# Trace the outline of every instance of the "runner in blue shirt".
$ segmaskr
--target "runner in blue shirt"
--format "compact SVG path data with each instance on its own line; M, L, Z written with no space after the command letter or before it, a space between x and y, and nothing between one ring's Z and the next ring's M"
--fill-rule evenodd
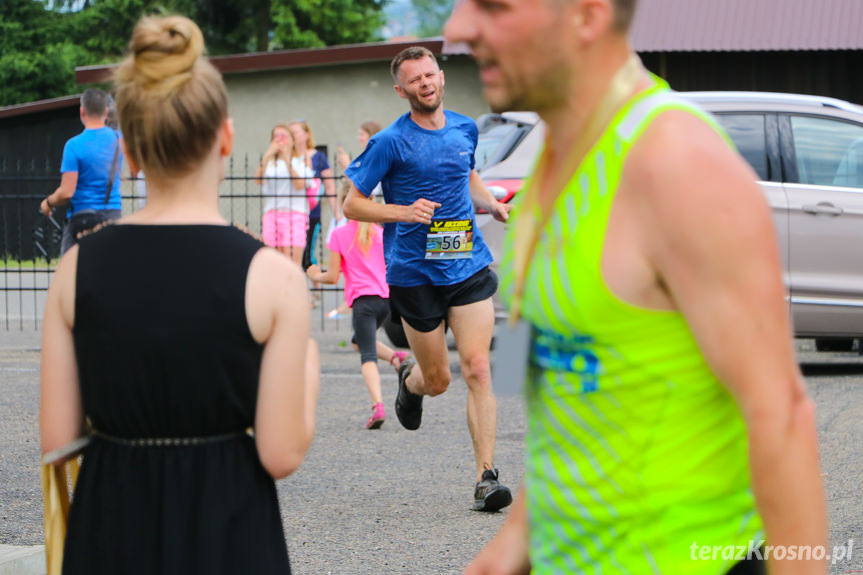
M468 387L467 417L474 448L477 470L473 509L494 512L512 503L511 491L499 482L493 463L496 423L496 400L492 391L489 352L494 325L492 297L497 288L497 276L487 267L493 259L475 222L474 203L501 221L507 221L509 206L496 201L474 170L474 156L478 134L474 120L443 109L444 75L431 51L421 47L410 47L399 53L390 64L397 94L409 102L411 111L371 138L363 153L344 171L353 186L344 205L345 215L350 219L385 223L384 242L392 319L401 320L416 361L406 359L399 368L399 389L394 410L403 427L412 430L420 428L423 396L441 395L448 387L451 377L445 333L447 323L452 330L460 356L462 374ZM368 197L380 182L386 204L378 204Z

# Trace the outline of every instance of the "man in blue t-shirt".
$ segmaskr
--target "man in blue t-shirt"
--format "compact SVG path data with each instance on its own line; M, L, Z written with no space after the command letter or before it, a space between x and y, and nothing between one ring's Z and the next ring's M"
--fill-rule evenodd
M474 203L501 221L507 220L509 206L496 201L474 170L474 155L479 134L474 120L442 108L444 77L432 52L420 46L402 50L393 60L390 68L397 94L409 102L411 111L371 138L362 154L344 171L352 186L343 208L349 220L384 222L384 246L393 320L401 319L415 360L405 360L399 368L399 388L395 407L400 423L409 430L420 428L423 395L436 396L447 390L451 377L445 333L447 323L452 330L460 356L461 370L468 387L468 422L474 448L477 470L473 508L481 511L496 511L512 503L511 491L500 483L493 462L496 427L496 400L492 391L489 352L494 325L492 297L497 288L497 276L487 267L493 259L475 222ZM378 204L369 197L380 182L386 204Z
M46 216L50 216L54 208L71 202L68 219L64 226L61 244L61 255L76 244L79 236L110 220L118 219L121 215L120 174L123 158L122 147L119 134L106 124L109 108L109 95L98 89L88 89L81 97L80 116L85 129L82 133L68 140L65 145L61 165L61 182L59 187L41 202L40 209Z

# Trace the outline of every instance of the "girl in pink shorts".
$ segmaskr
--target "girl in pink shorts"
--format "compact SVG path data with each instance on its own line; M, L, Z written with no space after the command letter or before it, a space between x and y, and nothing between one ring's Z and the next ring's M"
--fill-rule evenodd
M265 243L278 249L300 265L306 241L309 213L309 205L305 189L311 184L314 174L308 162L303 157L294 157L294 141L287 124L278 124L271 130L271 142L255 172L255 182L261 185L265 202L262 223L262 235Z

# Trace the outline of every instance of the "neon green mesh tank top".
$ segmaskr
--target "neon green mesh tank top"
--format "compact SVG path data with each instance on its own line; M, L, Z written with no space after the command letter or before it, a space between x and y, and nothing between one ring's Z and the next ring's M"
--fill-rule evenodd
M521 313L533 329L526 395L528 410L525 483L528 503L532 573L621 573L722 574L736 562L732 557L693 560L693 546L748 546L761 538L762 524L751 492L744 423L731 397L711 373L680 313L637 308L616 298L606 286L600 272L600 260L609 213L627 153L656 115L670 109L690 111L720 130L713 118L678 97L661 83L638 96L624 106L586 157L557 201L549 221L540 232L536 250L526 274ZM513 290L513 232L521 215L517 205L506 237L501 268L501 295L511 303Z

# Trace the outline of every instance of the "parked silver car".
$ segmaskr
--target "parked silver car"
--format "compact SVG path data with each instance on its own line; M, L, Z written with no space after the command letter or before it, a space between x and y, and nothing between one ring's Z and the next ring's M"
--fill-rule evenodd
M863 107L832 98L787 94L750 92L686 92L680 94L714 114L736 144L739 151L755 170L772 210L782 254L784 274L796 336L816 338L817 349L850 350L855 338L863 337L863 163ZM519 191L541 146L543 126L534 113L487 114L479 119L480 139L478 150L479 174L498 198L508 200ZM477 222L497 260L505 226L481 213Z

